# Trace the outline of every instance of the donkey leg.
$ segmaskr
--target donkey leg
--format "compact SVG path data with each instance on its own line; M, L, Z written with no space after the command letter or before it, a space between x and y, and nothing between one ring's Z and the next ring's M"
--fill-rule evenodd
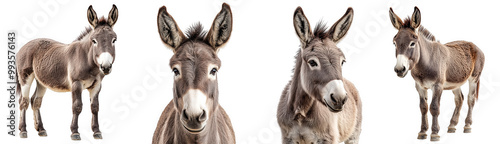
M71 127L70 127L72 132L71 139L74 140L81 140L80 135L78 131L78 117L82 110L82 102L81 97L82 89L82 85L79 81L75 81L72 85L72 99L73 103L72 105L73 117Z
M29 93L31 86L32 83L34 79L34 74L32 73L25 79L25 83L21 85L21 96L19 101L20 105L20 112L21 110L19 126L20 133L20 137L23 138L27 138L26 123L26 111L29 105Z
M430 110L432 117L433 115L432 124L432 128L431 141L438 141L440 140L439 131L440 129L438 121L438 117L440 113L439 109L440 107L440 100L443 89L441 84L435 84L432 89L433 91L433 95Z
M456 129L455 126L457 125L459 118L461 108L463 103L464 97L460 87L452 91L455 96L455 104L456 106L452 117L450 121L450 124L448 128L448 133L455 133Z
M417 139L426 139L427 135L426 133L428 129L428 121L427 117L428 107L427 100L428 98L427 93L427 89L426 89L422 87L418 84L416 82L416 88L419 94L420 102L420 108L422 117L421 118L421 129L418 135Z
M91 127L94 133L93 135L94 139L102 139L102 133L100 132L98 120L99 103L98 99L100 90L101 90L101 86L100 84L96 84L96 85L94 88L90 89L88 89L90 96L91 105L92 117L92 123Z
M43 97L46 91L46 87L37 82L37 86L35 92L31 98L31 105L33 110L34 118L35 128L38 132L38 135L41 136L47 136L46 130L44 129L42 120L41 118L40 109Z
M469 107L465 122L464 133L471 133L472 117L472 111L476 101L475 97L478 93L479 81L479 77L475 78L470 78L469 81L469 86L468 103L468 107Z

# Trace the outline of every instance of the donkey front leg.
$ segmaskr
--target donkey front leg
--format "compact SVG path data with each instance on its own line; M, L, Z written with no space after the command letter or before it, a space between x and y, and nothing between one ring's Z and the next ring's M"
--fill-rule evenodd
M98 99L100 90L101 90L101 84L96 82L96 86L92 88L88 89L90 96L91 105L92 117L92 123L91 127L94 133L93 135L94 139L102 139L102 133L100 132L98 120L99 103Z
M80 135L78 131L78 117L82 110L82 102L81 97L82 89L82 85L80 81L74 81L72 85L72 99L73 103L72 105L73 117L71 125L71 127L70 127L72 132L71 137L72 140L81 140Z
M438 141L440 140L439 131L440 129L438 121L438 117L440 113L439 109L440 107L440 100L443 89L442 85L440 84L435 84L432 89L433 91L433 95L431 104L430 109L431 115L433 116L432 123L432 128L431 141Z
M427 93L427 89L424 88L417 83L416 84L416 88L419 94L420 104L420 108L422 117L421 122L421 129L418 135L417 139L425 139L427 138L427 134L426 133L428 129L428 121L427 117L428 107L427 100L428 98Z

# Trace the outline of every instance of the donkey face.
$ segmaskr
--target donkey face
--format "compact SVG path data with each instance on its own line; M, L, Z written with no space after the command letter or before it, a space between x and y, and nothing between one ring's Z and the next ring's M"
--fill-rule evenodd
M393 42L396 47L396 55L397 61L396 65L394 69L398 76L402 78L405 77L409 70L411 70L419 59L418 35L417 34L418 27L420 26L420 13L419 9L415 6L415 10L410 20L403 22L393 11L390 7L390 18L393 25L398 31L393 40Z
M229 5L223 4L222 9L216 17L208 33L205 35L200 24L192 26L187 34L189 38L186 38L175 22L172 16L167 13L165 5L160 9L158 15L158 31L163 42L174 51L174 55L170 60L170 65L174 75L174 96L173 100L175 104L181 123L188 132L195 134L202 132L213 113L218 106L218 96L217 73L221 65L217 52L223 44L227 42L230 36L232 29L232 15Z
M314 33L311 31L309 23L302 10L299 6L294 13L294 26L297 34L301 42L301 65L300 80L302 87L308 95L312 96L326 105L330 111L335 112L341 111L347 99L347 94L344 88L342 73L342 66L345 62L345 58L343 53L336 45L346 34L353 20L353 8L348 8L344 16L341 18L327 31L324 25L318 24Z
M87 13L88 19L94 30L94 31L90 37L91 41L94 62L105 75L110 74L114 60L115 54L115 44L117 37L115 33L112 28L116 22L118 17L118 12L117 8L114 4L113 7L110 11L107 20L102 18L99 20L96 13L90 5Z

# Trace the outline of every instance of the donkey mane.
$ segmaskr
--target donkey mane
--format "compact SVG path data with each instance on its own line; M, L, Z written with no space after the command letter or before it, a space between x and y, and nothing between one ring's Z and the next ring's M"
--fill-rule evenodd
M207 33L207 32L203 30L203 26L200 22L196 22L198 23L195 23L188 28L186 35L188 40L203 40L205 37Z
M434 35L429 31L421 25L420 25L418 29L418 32L425 36L426 39L430 41L436 41L436 39ZM402 28L409 28L413 30L415 29L412 27L411 26L411 19L410 17L406 17L402 25Z
M82 32L77 38L75 41L79 41L81 40L90 33L93 29L91 26L87 26L89 27L86 27L84 31L82 31ZM108 20L106 18L102 17L101 18L100 17L96 26L96 28L100 26L107 26L105 25L109 26Z
M317 38L324 39L328 37L329 35L327 28L328 28L325 23L326 22L320 21L316 24L314 31L313 30L313 35Z

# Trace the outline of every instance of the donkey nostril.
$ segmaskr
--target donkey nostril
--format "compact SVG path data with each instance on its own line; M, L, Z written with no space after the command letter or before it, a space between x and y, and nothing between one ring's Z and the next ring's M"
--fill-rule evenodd
M203 110L201 115L199 116L198 121L200 122L204 122L205 121L207 117L206 112L207 111Z
M334 98L334 94L332 94L334 93L330 94L330 96L333 102L336 103L337 103L336 99Z
M346 104L344 103L346 102L348 98L347 97L343 99L342 104Z
M189 118L186 112L186 110L183 110L182 115L184 119L185 120L189 120Z
M405 65L404 67L403 65L403 70L402 68L401 72L404 72L406 69Z

